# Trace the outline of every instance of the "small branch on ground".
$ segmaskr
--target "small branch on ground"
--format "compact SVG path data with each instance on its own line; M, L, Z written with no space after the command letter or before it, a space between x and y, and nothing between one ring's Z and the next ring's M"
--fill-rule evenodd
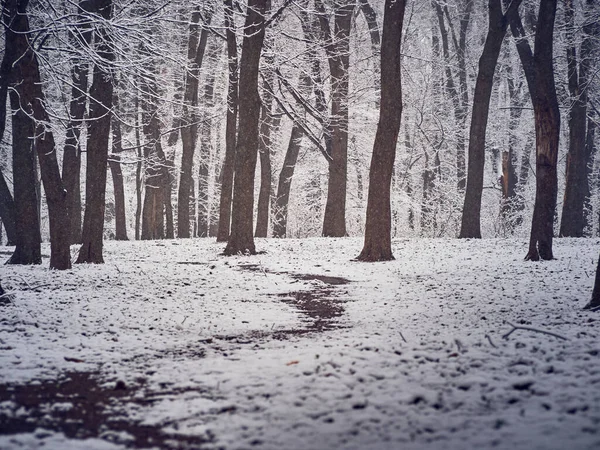
M400 336L405 343L407 343L407 341L403 335L401 331L399 331Z
M544 334L558 338L564 340L569 340L565 337L560 335L553 332L535 328L526 326L516 325L508 321L505 322L513 328L501 337L506 340L514 331L518 330L522 330L536 332Z
M487 334L486 333L485 337L489 342L492 347L494 348L498 348L492 341L490 336Z

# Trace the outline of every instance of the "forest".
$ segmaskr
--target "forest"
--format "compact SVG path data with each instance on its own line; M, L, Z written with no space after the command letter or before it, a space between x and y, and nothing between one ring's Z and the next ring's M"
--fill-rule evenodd
M600 4L595 0L1 0L0 67L0 384L0 448L326 449L591 449L600 447L600 351L596 312L600 310L600 76Z

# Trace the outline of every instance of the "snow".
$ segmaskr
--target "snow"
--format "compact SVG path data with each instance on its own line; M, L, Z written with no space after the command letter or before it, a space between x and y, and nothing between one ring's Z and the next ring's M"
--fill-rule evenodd
M42 266L3 266L0 275L4 287L15 295L11 303L0 307L0 382L9 397L0 397L0 448L76 448L107 449L133 447L231 449L453 449L478 448L519 449L600 449L600 339L598 314L581 310L590 298L600 239L557 239L552 262L525 262L526 241L517 239L456 240L436 239L405 239L392 242L396 261L377 263L352 262L361 249L362 239L312 239L294 240L257 239L258 256L219 257L224 246L208 239L138 242L105 242L105 265L75 265L71 271L57 272ZM39 406L36 417L29 406L8 395L17 386L30 390L76 378L76 373L96 382L89 392L110 393L103 410L113 418L135 425L135 429L120 428L102 414L98 430L74 436L62 418L78 412L77 397L55 398ZM36 429L18 432L9 428L20 417L34 417ZM512 327L508 322L558 334L567 340L534 331L517 329L503 340ZM163 441L138 441L140 430L153 430Z

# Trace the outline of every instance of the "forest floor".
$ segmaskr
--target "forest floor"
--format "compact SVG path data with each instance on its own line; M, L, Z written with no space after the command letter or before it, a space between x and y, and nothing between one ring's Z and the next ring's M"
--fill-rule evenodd
M393 241L395 261L380 263L354 263L362 244L361 238L257 241L258 256L219 257L224 246L207 239L142 242L106 242L104 265L77 265L68 272L49 271L46 266L1 266L0 280L11 296L0 299L0 449L114 449L118 448L314 450L343 449L600 449L600 313L581 310L591 297L595 267L600 247L599 239L555 239L555 261L525 262L526 242L518 239L452 240L418 239ZM0 256L8 258L13 248L2 247Z

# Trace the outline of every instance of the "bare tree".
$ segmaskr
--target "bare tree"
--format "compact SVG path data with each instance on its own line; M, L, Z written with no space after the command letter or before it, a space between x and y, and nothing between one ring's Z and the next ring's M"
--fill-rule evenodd
M390 188L396 152L396 145L401 123L402 105L401 63L400 48L402 37L402 29L406 2L402 0L386 0L384 12L381 52L381 87L380 116L374 144L369 177L369 188L364 246L357 259L361 261L378 261L394 259L391 248L391 221Z
M239 98L239 128L236 142L235 165L235 175L233 191L231 233L224 254L229 255L248 252L252 254L256 253L253 235L253 226L254 178L257 159L260 109L260 97L258 91L258 77L260 58L264 41L266 20L265 16L270 7L270 0L249 0L247 9L240 68L239 90L245 94Z

